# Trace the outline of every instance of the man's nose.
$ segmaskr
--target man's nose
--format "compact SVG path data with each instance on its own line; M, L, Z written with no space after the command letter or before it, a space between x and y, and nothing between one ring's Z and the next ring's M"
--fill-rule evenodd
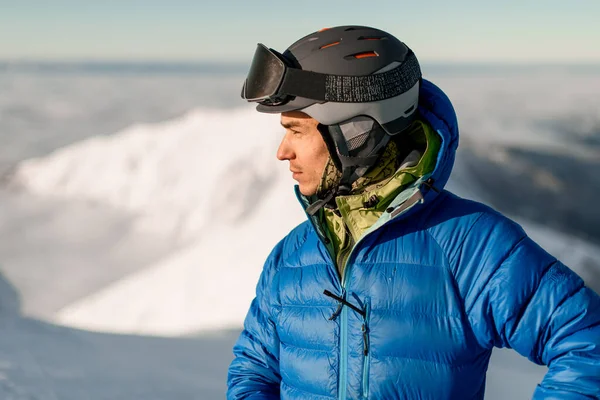
M293 159L294 154L292 149L287 140L287 134L282 140L277 151L277 156L278 160L282 161L289 160Z

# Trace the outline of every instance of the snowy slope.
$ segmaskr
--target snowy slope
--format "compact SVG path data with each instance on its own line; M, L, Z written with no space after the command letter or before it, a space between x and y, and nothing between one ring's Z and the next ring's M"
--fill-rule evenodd
M44 158L28 160L19 164L9 185L25 188L28 192L45 196L98 201L141 216L140 222L145 229L175 234L184 240L210 229L214 223L231 222L254 211L249 205L269 196L275 176L284 172L276 163L273 156L280 128L275 117L258 114L248 107L234 111L201 109L187 114L180 118L156 124L137 125L111 136L94 137L61 149Z
M289 230L288 220L299 219L300 207L289 191L279 190L261 202L256 203L256 209L248 218L233 225L217 225L192 244L162 260L62 309L54 319L59 323L103 331L169 335L177 335L218 328L240 326L254 293L254 289L264 261L271 249ZM285 223L277 227L277 218ZM270 228L265 230L265 224L269 224Z
M124 275L122 279L65 307L54 319L58 322L91 329L120 332L174 335L227 326L239 326L254 292L254 286L266 257L274 245L292 228L306 218L292 191L292 182L285 166L273 157L281 129L276 118L260 115L246 108L232 112L217 110L192 112L179 119L155 125L138 126L109 137L96 137L63 149L47 157L21 163L10 183L44 197L86 200L103 203L138 216L136 230L175 237L181 245L178 250L133 274ZM231 140L228 135L239 139Z
M226 387L226 369L232 358L231 350L238 332L227 331L190 338L163 338L95 333L57 326L29 319L6 321L0 319L0 398L4 400L212 400L224 399Z
M266 257L276 242L305 217L292 192L292 183L285 164L275 160L274 153L281 130L276 116L261 115L248 108L233 110L195 110L178 119L157 124L135 126L110 137L95 137L60 150L49 156L22 162L9 183L41 196L101 202L137 216L136 224L139 231L158 233L177 240L181 245L178 250L64 306L52 319L56 322L82 328L112 332L175 335L240 325L254 292L254 286ZM550 251L588 279L597 279L599 253L595 247L554 231L527 222L526 230ZM470 178L470 172L459 158L449 189L471 198L481 199L484 193Z

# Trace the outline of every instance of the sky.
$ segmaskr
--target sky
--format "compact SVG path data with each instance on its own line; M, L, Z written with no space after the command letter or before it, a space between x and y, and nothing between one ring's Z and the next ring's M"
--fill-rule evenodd
M444 62L556 63L561 64L600 63L600 0L508 0L502 1L448 0L423 0L419 1L381 0L371 3L354 1L324 0L283 1L269 0L170 0L107 0L103 1L75 0L0 0L0 60L71 60L249 62L258 41L281 51L298 39L321 28L339 25L370 25L387 31L409 45L421 61Z

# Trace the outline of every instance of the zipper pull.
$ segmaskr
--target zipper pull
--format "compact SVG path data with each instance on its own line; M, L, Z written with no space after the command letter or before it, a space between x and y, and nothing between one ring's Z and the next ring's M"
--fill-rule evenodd
M434 190L437 193L441 193L440 189L436 188L434 185L435 181L433 178L429 178L424 182L422 183L430 189Z
M350 308L359 314L360 314L364 319L366 315L365 311L357 307L350 303L346 299L346 294L345 289L342 294L343 297L339 297L332 293L328 290L324 290L323 294L336 300L339 302L338 308L330 318L330 320L335 319L339 313L339 312L344 305L348 306Z
M364 356L367 356L369 351L368 338L367 333L367 329L365 324L363 323L361 327L361 329L363 336L363 352Z
M343 303L340 302L336 310L328 319L328 320L332 321L336 319L340 314L343 306Z
M363 340L363 353L365 357L368 356L369 352L370 343L369 342L369 325L370 305L370 298L366 297L364 301L364 320L361 328L362 332Z
M363 203L363 207L368 209L376 207L379 202L379 198L375 195L371 195L367 201Z

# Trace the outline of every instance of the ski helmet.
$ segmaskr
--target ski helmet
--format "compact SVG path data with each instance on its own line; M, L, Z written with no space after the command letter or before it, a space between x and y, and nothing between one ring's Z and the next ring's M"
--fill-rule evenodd
M410 126L416 116L421 75L420 66L412 50L392 35L379 29L362 26L340 26L321 30L303 37L288 47L282 54L259 43L242 90L242 97L250 102L258 102L257 111L267 113L281 113L291 111L302 111L319 122L318 127L327 145L332 159L342 174L342 178L334 193L329 193L327 201L337 194L349 193L352 183L366 172L375 162L391 138Z

